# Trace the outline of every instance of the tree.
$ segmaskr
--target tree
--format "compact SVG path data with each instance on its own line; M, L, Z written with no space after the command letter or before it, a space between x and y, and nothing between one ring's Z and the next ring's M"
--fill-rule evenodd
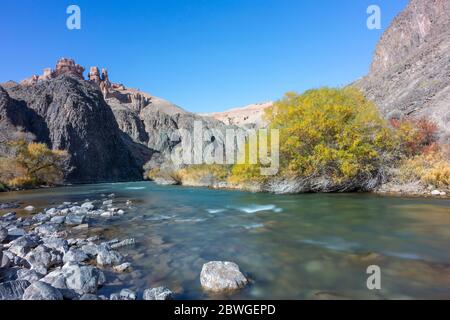
M378 179L387 163L396 144L393 131L383 119L374 105L366 100L361 92L354 88L335 89L327 88L322 88L308 91L300 95L296 93L287 93L283 99L275 103L274 107L268 110L266 115L270 123L270 128L280 130L280 145L281 175L287 177L299 177L305 179L313 179L323 177L337 185L349 183L358 186L371 179ZM257 173L253 166L248 165L233 169L234 174L244 176L247 180L249 174Z
M8 185L14 187L20 187L35 186L43 184L56 184L61 182L63 178L65 170L67 170L66 164L68 155L66 151L56 150L51 150L45 144L32 142L28 143L24 140L9 141L7 145L11 148L13 156L0 158L1 180Z

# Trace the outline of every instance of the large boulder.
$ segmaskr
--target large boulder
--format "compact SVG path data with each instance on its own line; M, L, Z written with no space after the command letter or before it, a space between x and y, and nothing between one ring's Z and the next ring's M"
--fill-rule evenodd
M25 235L16 239L10 243L10 246L9 251L22 258L25 257L26 254L39 245L38 239L29 235Z
M200 276L200 281L203 288L208 291L218 292L223 291L240 289L247 285L249 281L241 272L238 265L232 262L214 261L204 264Z
M13 281L10 281L2 283L0 283L0 300L21 300L26 288L31 284L27 281L23 280L17 280Z
M38 281L30 285L24 292L22 300L63 300L63 296L59 290L44 282Z
M81 265L74 263L67 263L63 267L54 270L41 279L41 281L51 285L59 290L65 298L72 299L79 298L79 296L87 293L96 294L98 287L104 284L106 280L102 271L95 267L86 265Z
M63 258L61 253L55 250L46 247L41 245L31 251L25 256L25 261L26 259L33 269L42 274L46 274L48 269L51 267L61 265Z

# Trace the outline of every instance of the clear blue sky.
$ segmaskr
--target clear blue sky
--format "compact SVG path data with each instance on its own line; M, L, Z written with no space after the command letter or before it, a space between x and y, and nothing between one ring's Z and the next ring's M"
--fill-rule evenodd
M81 0L2 0L0 7L0 28L2 32L0 54L0 82L8 80L21 80L33 74L40 74L45 67L53 67L59 57L71 57L87 68L93 65L108 68L111 79L167 99L191 111L198 112L218 111L252 103L278 99L287 91L302 91L311 87L344 85L364 75L368 70L375 46L383 31L397 14L406 6L408 0L144 0L125 1ZM366 9L371 4L380 5L382 12L382 30L370 30L366 28ZM71 3L81 7L82 30L69 31L66 27L66 9Z

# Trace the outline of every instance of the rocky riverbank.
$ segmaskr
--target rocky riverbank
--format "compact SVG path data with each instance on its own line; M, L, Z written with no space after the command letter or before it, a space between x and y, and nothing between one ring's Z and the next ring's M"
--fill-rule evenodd
M131 272L133 268L133 261L121 251L124 247L137 245L137 241L133 238L123 239L105 239L95 233L100 233L97 226L92 228L91 223L94 219L98 224L106 226L108 219L127 214L127 210L133 204L128 200L124 207L115 206L114 195L110 195L101 200L78 203L67 202L55 207L49 208L37 213L34 207L28 206L23 209L31 214L21 217L14 212L10 212L0 217L0 300L134 300L138 299L149 300L165 300L177 298L172 291L164 287L149 288L139 292L124 288L107 296L98 293L99 288L107 284L107 278L118 277L124 273ZM234 263L211 262L204 266L200 279L202 287L209 291L220 291L241 288L249 282ZM3 204L3 208L16 209L13 204ZM97 230L90 233L91 228Z

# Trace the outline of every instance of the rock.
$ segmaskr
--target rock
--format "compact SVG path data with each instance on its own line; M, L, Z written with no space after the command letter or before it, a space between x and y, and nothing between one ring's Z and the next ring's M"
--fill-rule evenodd
M2 243L8 236L8 230L4 228L0 227L0 243Z
M29 211L30 212L35 211L35 207L31 206L28 206L24 208L25 211Z
M17 272L17 280L25 280L31 283L33 283L41 279L44 275L41 274L35 270L33 270L22 268L24 269L19 269Z
M81 207L79 206L73 206L69 208L69 211L72 213L76 213L81 210Z
M57 224L63 224L65 221L66 217L64 216L55 216L50 219L51 224L52 223Z
M23 300L63 300L63 296L59 290L44 282L37 281L30 285L24 292L23 296Z
M98 265L103 267L110 266L115 266L121 264L123 260L123 256L118 252L113 250L109 250L103 247L98 251L97 258L97 263Z
M57 214L57 209L55 208L50 208L52 209L48 209L46 212L46 214L50 215L51 216L52 216L56 214Z
M69 250L69 246L67 241L64 239L54 237L52 238L44 238L43 241L45 246L52 249L56 250L63 254L64 254Z
M123 300L136 300L136 293L133 291L129 289L122 289L119 294L122 301Z
M121 300L120 294L118 293L114 293L110 295L110 299L108 300Z
M5 202L7 203L0 203L0 210L4 210L20 208L20 207L21 206L16 203L11 203Z
M21 280L16 280L14 281L10 281L2 283L0 283L0 300L18 300L22 299L23 293L24 295L25 289L31 284L27 281Z
M80 225L84 223L85 223L86 219L87 218L83 215L68 215L67 217L66 215L65 224L68 225L72 226L76 225Z
M13 227L8 229L8 236L14 238L25 236L27 234L26 232L23 228Z
M129 238L131 239L126 239L117 243L114 243L110 245L112 249L115 249L126 246L134 245L136 242L134 238Z
M22 258L25 257L26 254L39 245L38 241L35 238L28 235L24 235L11 242L10 245L9 251Z
M113 213L108 211L106 211L100 214L102 215L99 216L104 217L108 218L113 216Z
M87 241L92 243L92 242L100 240L100 236L96 235L97 236L93 236L86 239Z
M172 300L173 298L173 294L169 289L162 287L156 287L158 288L147 289L144 291L143 298L145 300Z
M205 264L203 266L200 277L200 281L202 286L205 290L217 292L222 291L239 289L243 287L248 284L248 279L241 273L237 264L231 262L213 261Z
M85 223L83 224L81 224L77 226L73 227L73 230L85 230L89 228L89 224Z
M1 217L3 219L1 220L11 221L16 219L16 212L9 212L5 214Z
M442 196L446 196L446 192L441 192L440 195Z
M33 221L37 222L38 223L43 223L49 221L50 221L51 217L50 215L42 213L40 213L33 216Z
M64 255L63 260L64 263L70 262L79 263L84 262L89 260L89 257L83 250L72 248Z
M124 263L113 267L113 269L115 272L122 273L127 272L131 270L131 263Z
M118 215L123 215L126 213L122 210L120 208L117 212Z
M100 300L96 295L92 294L85 294L81 296L79 300L91 301L95 301Z
M431 195L436 196L440 196L441 194L442 193L438 190L433 190L431 193Z
M111 109L106 102L98 85L82 79L80 72L82 68L69 59L65 59L58 62L55 71L47 70L43 78L47 81L32 81L22 85L17 85L12 88L2 89L0 101L0 111L2 118L1 134L7 134L13 132L21 126L24 132L32 132L36 134L36 142L45 142L53 146L64 146L68 153L67 166L73 168L64 178L66 182L75 183L103 181L108 182L142 179L142 165L151 158L153 151L145 146L137 145L121 131ZM137 152L142 149L145 159Z
M108 206L108 205L112 205L113 201L114 200L105 200L107 201L103 201L103 205Z
M34 229L35 231L36 232L41 235L47 236L55 233L58 232L58 228L54 225L48 224L44 224L39 226Z
M47 270L52 267L62 264L62 256L60 252L53 250L42 245L40 245L26 255L25 258L31 266L33 270L35 270L42 274L47 274Z
M99 246L93 243L89 243L87 244L82 246L81 249L81 250L89 256L92 257L96 257L98 253L99 249Z
M96 268L91 266L81 266L77 264L69 263L62 267L63 274L65 278L67 288L75 290L78 294L92 293L96 293L99 286L103 285L106 280L103 272Z
M92 202L85 202L87 203L83 203L81 206L81 208L85 209L89 211L94 210L95 208L95 207Z
M13 266L27 268L31 268L30 264L23 258L16 255L10 251L3 251L3 255L8 257L9 261L10 259L10 264ZM13 280L15 280L14 278Z
M79 294L72 289L67 286L66 279L64 273L61 268L57 268L51 272L41 279L40 280L40 281L47 283L56 288L60 291L64 298L73 300L78 298Z
M11 261L9 257L7 255L0 251L0 268L9 268L11 265Z

